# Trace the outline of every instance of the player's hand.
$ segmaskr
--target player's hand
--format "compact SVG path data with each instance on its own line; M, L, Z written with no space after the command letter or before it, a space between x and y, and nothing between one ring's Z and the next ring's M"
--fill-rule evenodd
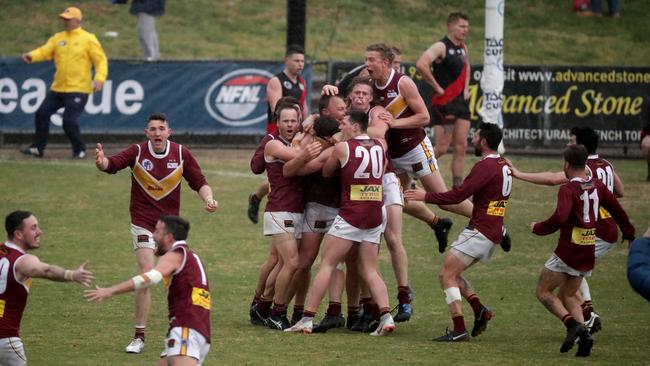
M105 156L101 143L97 143L95 151L95 160L96 166L99 170L104 171L107 169L108 165L108 160Z
M30 53L23 53L21 57L25 63L31 63L32 59L32 57Z
M470 93L468 88L465 88L463 92L464 97L465 101L468 101L470 98Z
M80 267L73 272L73 280L85 286L86 287L90 287L91 283L94 278L93 273L85 269L87 268L88 260L85 260L80 266Z
M306 146L306 147L302 152L302 157L305 162L311 161L312 159L316 158L320 154L322 150L322 146L320 142L321 141L313 141L313 142Z
M387 111L383 111L379 113L378 113L376 117L378 118L378 120L385 123L389 126L391 126L391 125L394 120L394 119L391 113Z
M530 228L531 232L534 230L534 226L538 223L536 222L531 222L530 224Z
M107 288L102 288L98 286L97 285L95 290L85 290L84 293L84 299L85 297L88 302L100 302L111 297L112 295L111 291Z
M421 189L409 189L404 192L404 198L407 200L420 201L424 201L425 199L426 191L425 191Z
M339 93L338 87L337 87L333 85L326 84L322 89L321 95L338 95Z
M313 135L315 133L314 130L314 121L318 116L318 114L310 114L302 123L302 129L304 133L311 134Z
M104 83L102 82L97 81L93 80L92 85L93 91L95 92L99 92L102 88Z
M444 89L438 85L438 86L433 88L433 91L435 95L439 96L444 94Z
M205 202L205 210L211 213L216 211L219 207L219 204L217 200L215 200L211 197L209 197Z

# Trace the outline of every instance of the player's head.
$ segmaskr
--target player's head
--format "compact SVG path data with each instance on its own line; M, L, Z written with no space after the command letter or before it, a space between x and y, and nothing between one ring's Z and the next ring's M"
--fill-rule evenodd
M599 135L592 127L586 126L582 127L576 126L571 129L570 136L570 140L569 144L582 144L587 150L590 155L596 153L598 147L599 139Z
M346 113L347 106L343 98L337 95L322 95L319 101L318 107L320 115L334 118L340 122L344 117Z
M565 163L564 164L564 169L566 177L569 179L573 176L570 172L584 172L587 159L588 155L587 149L582 145L571 145L566 147L563 154Z
M366 110L371 107L371 103L375 100L374 90L371 79L367 76L356 76L350 83L349 87L348 100L349 98L351 108L361 110Z
M292 140L296 133L300 131L301 118L302 114L299 106L295 104L280 104L276 106L275 114L279 132L282 137L287 140Z
M167 147L167 141L171 134L171 130L169 124L166 113L157 112L149 115L147 122L147 126L145 129L145 133L147 137L152 145L155 152L160 153L165 151Z
M5 217L5 227L8 241L10 241L20 246L24 249L38 248L40 245L40 236L42 232L38 224L38 221L32 213L28 211L17 210L12 212Z
M157 222L153 236L157 246L156 253L158 256L165 254L171 247L174 242L187 239L190 226L188 221L178 216L172 215L161 215Z
M492 123L488 123L482 122L478 127L474 135L472 142L474 146L474 154L477 156L482 156L484 152L490 151L491 152L496 151L502 139L502 132L498 125Z
M447 21L447 26L449 35L457 40L464 41L468 32L469 24L468 16L462 12L453 12L449 14Z
M337 142L334 137L340 130L340 124L338 120L332 117L327 117L321 115L315 119L314 124L314 139L321 143L321 147L325 149Z
M401 50L397 47L393 45L390 48L394 56L393 59L392 64L392 68L396 70L396 71L400 71L402 59L402 54Z
M285 55L284 61L285 65L285 69L292 75L298 75L302 72L304 68L305 56L305 52L303 48L298 45L289 45L286 50Z
M363 111L352 109L347 113L340 126L341 131L343 135L343 139L346 140L354 137L361 134L365 133L368 127L368 115Z
M378 43L376 44L372 44L367 47L365 53L365 64L371 78L377 80L390 73L391 67L394 60L394 55L389 46L383 43Z

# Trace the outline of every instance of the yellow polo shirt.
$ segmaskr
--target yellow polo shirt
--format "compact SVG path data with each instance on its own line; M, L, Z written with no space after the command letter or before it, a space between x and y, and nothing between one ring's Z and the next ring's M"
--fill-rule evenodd
M95 70L94 80L102 83L106 80L108 72L108 63L104 50L95 35L79 28L69 31L63 31L55 34L42 46L30 52L33 62L54 60L56 71L51 88L53 92L72 93L76 92L90 94L92 90L91 65Z

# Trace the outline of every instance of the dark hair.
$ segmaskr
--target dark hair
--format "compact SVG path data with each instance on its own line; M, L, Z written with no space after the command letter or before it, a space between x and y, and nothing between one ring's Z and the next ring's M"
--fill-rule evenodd
M492 150L497 150L499 145L502 140L502 132L498 125L491 123L482 122L478 127L479 131L479 137L486 140L488 147Z
M339 123L336 119L332 117L320 116L314 122L314 131L316 136L321 138L330 137L339 132Z
M461 19L466 20L464 21L469 21L468 17L465 13L458 11L459 12L454 12L450 13L448 17L447 22L448 25L456 23Z
M389 64L392 64L395 55L391 49L392 48L384 43L376 43L378 44L373 44L369 45L366 49L367 52L378 52L381 56L383 60L388 60Z
M7 234L7 238L12 241L14 231L23 229L24 220L33 215L28 211L17 210L12 212L6 216L5 221L5 227Z
M278 102L275 107L274 113L274 117L275 121L279 121L280 114L282 110L287 109L292 109L296 111L299 120L302 120L302 110L300 102L296 98L292 97L282 97Z
M584 169L588 155L587 149L582 145L573 145L567 147L564 151L563 155L565 160L569 165L573 169L577 170Z
M322 95L320 99L319 98L318 108L319 114L322 114L322 111L328 108L330 104L330 101L334 98L338 98L344 101L345 101L344 98L339 95Z
M150 121L154 120L158 120L163 121L168 123L167 115L165 113L161 112L155 112L151 114L150 114L147 120L147 125Z
M294 54L300 54L304 55L305 53L304 48L299 45L295 44L292 44L287 47L285 54L285 58L290 56Z
M350 121L350 123L359 125L362 132L366 132L368 127L368 116L365 111L361 111L356 109L351 109L348 113L348 117Z
M190 223L186 220L178 216L172 215L160 215L159 221L163 222L165 226L165 232L172 234L175 240L183 240L187 239L190 227Z
M397 47L395 45L391 45L390 48L394 56L397 56L402 54L401 50Z
M591 127L587 126L583 127L576 126L571 129L571 134L576 136L576 143L584 145L587 150L589 154L595 154L597 150L599 141L599 136L597 132Z

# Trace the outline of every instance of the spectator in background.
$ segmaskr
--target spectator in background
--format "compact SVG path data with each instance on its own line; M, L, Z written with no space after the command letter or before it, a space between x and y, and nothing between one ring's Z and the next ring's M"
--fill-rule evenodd
M582 16L602 16L603 14L602 4L602 0L590 0L589 9L584 11L577 13ZM614 18L620 17L619 6L619 0L607 0L608 8L608 15Z
M130 9L130 13L137 17L136 29L137 29L144 58L148 61L155 61L160 59L160 55L158 37L155 26L155 17L164 15L165 7L165 0L133 0Z
M643 237L636 240L631 245L628 258L627 273L628 279L633 289L650 302L650 228L649 226Z
M104 50L94 34L88 32L81 28L82 14L80 9L71 6L58 16L64 21L64 31L55 34L43 46L22 55L22 59L28 63L53 60L56 70L50 90L36 113L35 120L35 133L32 145L20 151L24 154L39 157L43 157L49 133L50 118L59 108L64 107L63 118L63 129L72 144L73 158L82 159L86 156L86 146L82 139L77 120L83 111L90 93L100 91L107 77L108 71L108 63ZM94 67L94 80L91 76L91 67Z

